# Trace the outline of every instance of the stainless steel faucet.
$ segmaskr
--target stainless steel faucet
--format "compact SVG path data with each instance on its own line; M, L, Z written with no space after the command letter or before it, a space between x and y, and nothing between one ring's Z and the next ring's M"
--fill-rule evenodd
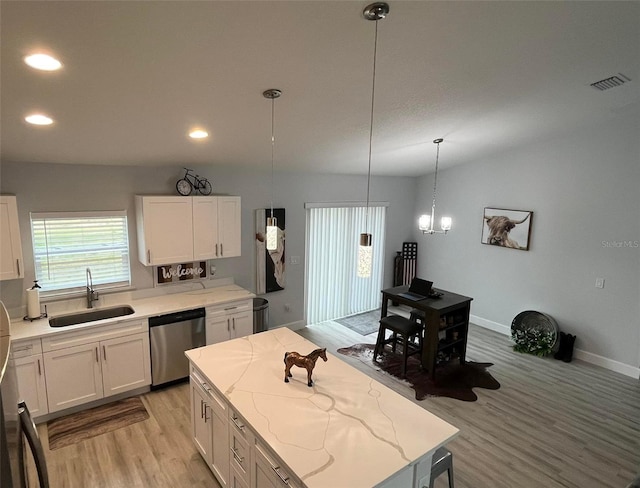
M86 269L86 279L87 281L86 288L87 304L88 308L93 308L93 302L98 300L98 292L94 290L92 281L92 277L91 272L89 266Z

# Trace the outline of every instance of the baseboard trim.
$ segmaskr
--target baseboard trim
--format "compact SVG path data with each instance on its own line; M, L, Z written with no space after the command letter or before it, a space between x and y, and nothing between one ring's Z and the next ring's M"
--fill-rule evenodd
M305 327L306 327L306 322L303 320L299 321L291 322L289 323L280 325L274 328L286 327L294 331L299 330Z
M510 336L511 334L510 330L510 326L508 326L492 321L470 314L469 321L474 324L482 327L499 333L503 335Z
M640 379L640 368L629 365L604 357L575 348L573 357L586 362L633 378ZM474 315L470 315L470 322L481 327L494 331L503 335L510 336L511 332L510 325L505 325L479 317Z
M599 366L612 371L620 373L624 375L638 379L640 379L640 368L629 365L604 357L581 350L577 349L574 352L574 358L579 359L594 365Z

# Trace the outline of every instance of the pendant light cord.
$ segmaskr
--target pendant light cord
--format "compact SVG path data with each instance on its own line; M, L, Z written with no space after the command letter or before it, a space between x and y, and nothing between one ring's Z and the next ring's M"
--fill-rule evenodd
M273 218L273 208L274 186L274 147L275 143L274 130L274 124L275 98L271 98L271 218Z
M430 228L433 229L434 225L435 210L436 202L436 196L437 178L438 170L439 152L439 148L440 144L438 141L437 146L437 150L435 170L434 180L433 195L432 207L431 218Z
M378 23L378 19L375 23L374 50L373 59L373 74L372 89L371 104L370 127L369 141L368 164L367 192L366 203L366 211L365 230L368 234L369 201L370 193L371 170L372 152L372 144L373 128L374 116L375 94L376 65L377 51Z

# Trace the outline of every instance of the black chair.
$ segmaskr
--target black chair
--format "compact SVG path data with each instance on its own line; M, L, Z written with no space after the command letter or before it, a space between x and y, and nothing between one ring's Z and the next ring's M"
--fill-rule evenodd
M434 454L432 460L430 483L430 488L433 488L434 484L436 478L446 471L448 474L449 488L454 488L453 469L453 456L451 452L444 447L440 447Z
M395 353L397 345L401 345L403 358L401 375L405 378L408 355L417 354L421 354L423 345L423 325L407 318L397 315L390 315L381 319L376 345L374 351L373 360L377 361L377 356L383 354L384 346L390 344L392 347L392 352ZM387 330L391 331L391 336L386 339L386 334ZM417 343L412 340L417 337Z

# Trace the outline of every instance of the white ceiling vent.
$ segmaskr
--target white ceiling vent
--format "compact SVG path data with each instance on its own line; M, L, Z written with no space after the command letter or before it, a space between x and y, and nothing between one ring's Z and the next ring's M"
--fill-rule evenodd
M595 82L590 85L600 91L604 91L624 84L631 81L631 79L623 74L619 72L618 74L602 80Z

